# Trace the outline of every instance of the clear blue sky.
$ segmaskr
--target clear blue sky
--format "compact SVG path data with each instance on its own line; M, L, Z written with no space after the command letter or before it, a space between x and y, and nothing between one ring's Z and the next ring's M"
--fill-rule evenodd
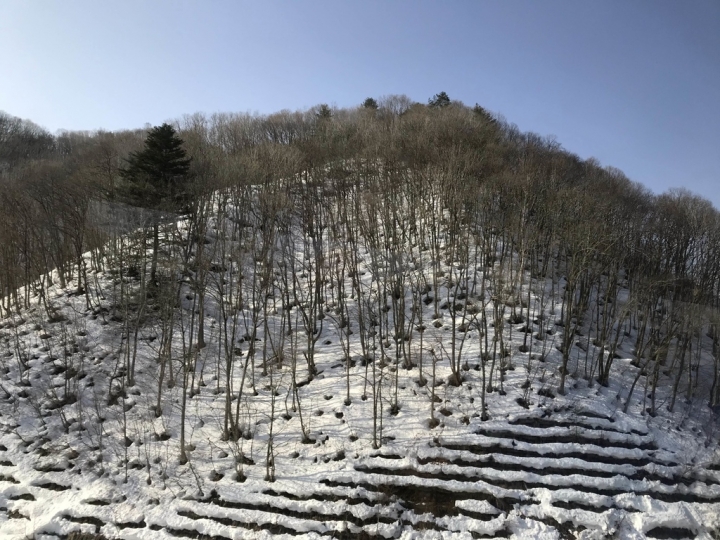
M578 0L556 1L481 0L448 2L413 0L242 1L76 0L51 1L2 0L0 4L0 110L34 121L49 129L113 129L141 127L195 112L248 111L268 113L283 109L301 109L325 102L343 107L356 105L369 96L404 94L422 103L441 90L471 106L477 102L526 130L557 137L566 149L620 169L658 193L672 187L686 187L720 205L720 0Z

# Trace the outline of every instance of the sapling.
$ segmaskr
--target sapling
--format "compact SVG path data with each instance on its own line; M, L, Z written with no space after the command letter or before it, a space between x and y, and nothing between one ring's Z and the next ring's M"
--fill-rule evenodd
M432 364L431 396L430 415L429 425L430 429L432 429L438 426L440 422L435 416L435 404L436 396L435 392L436 382L436 364L438 360L434 347L428 348L432 358L431 362Z
M271 365L269 369L270 383L270 404L269 427L266 455L266 471L265 480L269 482L275 482L275 464L274 435L273 431L274 427L276 397L277 393L277 389L273 374L275 371L275 367Z
M373 396L373 441L372 445L373 449L377 449L382 445L381 433L381 429L378 424L378 417L382 415L382 404L381 400L382 390L382 366L378 370L376 359L376 332L372 328L371 333L370 349L372 357L370 361L372 364L372 376L371 385ZM369 312L372 317L372 311Z

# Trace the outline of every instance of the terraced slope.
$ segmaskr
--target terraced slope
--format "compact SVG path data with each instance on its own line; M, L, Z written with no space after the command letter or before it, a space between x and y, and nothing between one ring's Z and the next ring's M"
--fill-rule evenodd
M509 422L472 423L472 430L462 436L436 437L411 449L391 441L379 451L345 453L334 457L334 472L325 474L309 467L308 473L270 483L251 478L241 483L216 478L205 483L210 489L203 494L175 493L169 500L161 489L157 498L148 498L148 488L137 492L128 488L120 498L104 497L101 488L93 499L86 496L88 479L75 451L56 454L51 441L38 440L24 450L40 458L32 471L18 469L8 448L0 447L1 486L3 531L32 530L33 518L49 509L63 508L36 533L38 538L69 538L72 532L98 533L107 538L176 538L223 539L271 537L284 538L414 538L417 534L459 538L526 537L601 538L632 530L651 538L711 538L714 533L712 516L720 513L720 470L683 467L684 457L659 448L649 431L616 424L611 418L590 417L560 408L513 416ZM107 484L107 493L115 492L113 484Z
M503 320L507 354L499 355L492 389L482 371L481 328L451 319L459 315L443 302L437 315L428 303L422 337L407 342L409 364L388 344L371 358L359 355L358 335L342 332L328 305L326 321L317 331L314 360L317 371L312 377L291 339L270 359L271 341L288 333L268 300L266 329L252 337L244 332L223 349L218 307L207 299L205 347L194 349L176 335L192 327L190 284L179 280L178 325L165 376L159 363L163 332L161 315L138 302L121 310L116 295L124 284L126 299L139 292L139 277L97 272L92 306L74 287L53 290L51 311L40 304L0 322L0 539L81 539L430 538L708 538L720 536L720 421L702 402L679 399L673 412L668 410L669 384L658 388L657 416L646 415L646 395L639 385L625 415L622 404L638 371L627 342L618 345L612 378L607 388L581 376L579 353L574 349L567 396L555 395L561 358L550 337L540 353L520 347L526 331L546 333L556 325L549 315L534 321ZM461 385L444 354L454 329L465 335ZM238 422L237 438L223 433L223 420L229 402ZM605 353L588 338L584 345L593 355ZM133 385L128 383L128 362L136 363ZM693 383L707 384L700 364ZM182 425L187 461L180 459ZM438 285L442 299L450 296L447 287ZM486 388L486 410L482 410L481 388Z

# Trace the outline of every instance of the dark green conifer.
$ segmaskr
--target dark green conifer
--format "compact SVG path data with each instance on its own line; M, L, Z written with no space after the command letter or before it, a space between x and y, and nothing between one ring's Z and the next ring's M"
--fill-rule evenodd
M378 109L378 105L377 101L373 98L371 97L367 97L369 98L366 98L362 105L364 108L369 109L377 110Z
M332 116L332 111L328 105L326 104L321 104L316 114L316 117L320 120L326 120L331 118Z
M138 152L131 153L127 161L127 166L120 171L121 176L126 182L122 190L126 199L130 204L155 210L177 211L186 208L190 198L187 181L191 161L182 146L183 142L170 124L165 123L151 129L146 139L144 149ZM159 245L159 215L153 216L153 251L151 267L151 283L155 284Z
M436 94L431 98L428 101L429 106L433 108L443 108L448 106L452 103L450 99L446 92L443 91L437 94Z
M170 124L165 123L151 129L146 139L144 149L138 152L131 153L127 161L127 166L120 171L121 176L127 181L124 191L128 200L132 204L146 208L176 210L187 200L186 182L191 162L182 146L183 142Z

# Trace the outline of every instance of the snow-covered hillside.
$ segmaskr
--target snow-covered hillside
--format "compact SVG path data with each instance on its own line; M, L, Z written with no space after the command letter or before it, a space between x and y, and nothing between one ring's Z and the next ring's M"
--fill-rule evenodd
M102 268L88 257L88 290L78 292L74 282L53 286L46 298L31 294L32 307L3 319L0 325L0 538L238 539L243 538L717 538L720 533L720 454L717 449L719 421L699 399L680 400L672 413L658 405L656 415L640 414L647 406L646 377L640 377L634 396L627 395L639 369L633 355L634 329L619 343L610 383L605 387L582 375L587 351L603 354L579 324L567 375L567 394L559 395L559 314L546 296L552 290L527 278L520 280L518 297L530 299L523 318L507 305L499 311L500 293L473 283L458 262L434 261L419 246L395 267L377 260L370 246L362 246L361 257L340 272L339 246L326 239L322 250L329 267L314 332L303 331L305 311L313 302L316 244L286 243L281 235L271 240L272 250L292 250L295 262L283 264L263 251L259 227L236 240L226 228L233 215L211 219L183 272L174 254L194 233L185 222L166 227L160 267L169 270L171 292L178 276L177 299L163 304L162 285L147 286L149 259L107 259ZM421 272L428 277L421 302L414 301L411 286L385 300L377 286L376 272L413 282ZM493 375L486 336L478 320L486 314L492 334L502 333L501 350L492 351ZM410 327L412 338L398 332L394 302L403 302L406 315L398 328ZM368 319L366 331L343 319L343 310ZM253 283L269 277L273 294L253 294ZM656 400L665 405L673 388L660 385ZM284 281L295 297L286 297L271 284ZM197 284L201 277L206 286L200 315ZM138 235L119 240L133 247L146 240ZM239 303L216 292L239 291ZM481 265L481 275L501 271L491 265ZM696 384L707 385L701 361ZM197 344L197 324L203 324L203 344ZM389 315L384 331L381 313L386 304Z

